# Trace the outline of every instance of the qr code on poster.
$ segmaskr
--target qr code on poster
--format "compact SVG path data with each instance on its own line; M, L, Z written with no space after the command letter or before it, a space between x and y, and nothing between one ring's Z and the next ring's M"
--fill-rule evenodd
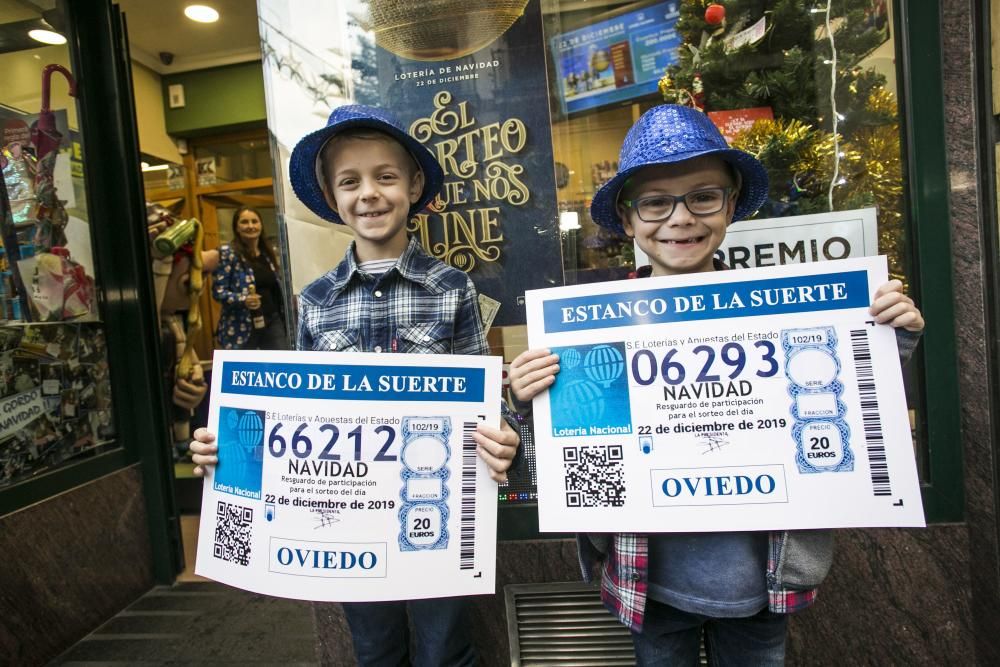
M248 566L251 550L253 509L239 505L218 501L217 506L213 554L215 558L244 566Z
M621 445L599 446L566 447L563 451L565 474L566 501L568 507L620 507L624 505L626 495L624 483L623 451Z

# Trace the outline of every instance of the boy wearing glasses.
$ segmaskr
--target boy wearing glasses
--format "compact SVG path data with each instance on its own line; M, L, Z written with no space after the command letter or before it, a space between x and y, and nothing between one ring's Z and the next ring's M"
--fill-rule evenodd
M631 631L639 665L698 665L701 632L705 629L711 664L783 665L787 614L811 605L832 561L831 531L801 531L580 535L577 540L585 578L589 580L595 566L601 567L602 600ZM621 151L619 173L595 194L590 211L596 223L631 238L648 256L651 265L639 268L638 277L678 275L728 269L715 256L730 223L752 215L767 199L768 179L762 164L750 154L730 148L707 116L689 107L663 105L646 112L628 132ZM876 292L870 311L875 320L895 326L901 358L908 359L917 343L925 322L899 281L889 281ZM543 349L524 352L511 363L510 385L518 402L528 402L556 382L560 358Z

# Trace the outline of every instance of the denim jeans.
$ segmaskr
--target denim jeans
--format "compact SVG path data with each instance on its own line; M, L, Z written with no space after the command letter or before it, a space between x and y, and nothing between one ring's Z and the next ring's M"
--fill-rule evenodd
M745 666L779 666L784 664L787 615L772 613L766 608L751 617L741 618L713 618L685 612L647 598L642 633L631 633L639 666L698 665L700 642L703 627L706 635L708 662L712 667Z
M462 598L440 598L436 599L388 602L342 603L343 608L351 631L357 663L361 667L399 667L412 664L416 667L463 667L476 664L475 653L467 632L468 618L466 601Z

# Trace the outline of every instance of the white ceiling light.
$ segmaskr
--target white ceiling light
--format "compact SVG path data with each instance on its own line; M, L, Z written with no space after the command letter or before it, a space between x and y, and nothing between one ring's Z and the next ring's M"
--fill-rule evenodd
M61 45L66 43L67 41L65 37L59 33L53 31L41 29L33 29L28 32L29 37L41 43L52 45Z
M189 5L183 10L186 17L194 21L204 23L213 23L219 20L219 12L211 7L204 5Z

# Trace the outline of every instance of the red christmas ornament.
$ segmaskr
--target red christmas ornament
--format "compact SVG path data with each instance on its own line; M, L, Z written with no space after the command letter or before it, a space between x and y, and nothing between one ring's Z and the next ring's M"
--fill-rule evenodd
M720 25L725 19L725 7L720 4L714 3L708 5L705 11L705 20L707 24L714 26Z

